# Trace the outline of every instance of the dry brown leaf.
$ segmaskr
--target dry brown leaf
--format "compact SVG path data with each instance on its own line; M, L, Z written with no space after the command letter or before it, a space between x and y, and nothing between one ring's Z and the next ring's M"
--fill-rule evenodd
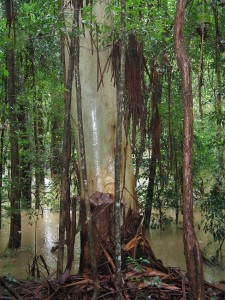
M168 285L170 284L163 283L161 286L161 287L166 289L169 290L176 291L180 291L181 289L180 288L173 285Z
M85 280L81 280L77 282L75 282L68 284L64 285L63 288L68 287L75 286L79 286L79 285L83 286L81 285L93 284L93 280L89 279L83 279Z
M101 246L101 247L107 259L114 271L115 271L115 265L111 257L102 245Z
M141 239L142 241L142 237L140 236L135 236L133 239L126 244L122 246L122 249L125 251L129 251L135 247L139 242Z
M137 272L127 272L125 275L125 279L129 279L137 274L135 273Z
M151 268L147 268L146 271L145 276L156 276L163 277L163 278L168 276L169 275L164 273Z

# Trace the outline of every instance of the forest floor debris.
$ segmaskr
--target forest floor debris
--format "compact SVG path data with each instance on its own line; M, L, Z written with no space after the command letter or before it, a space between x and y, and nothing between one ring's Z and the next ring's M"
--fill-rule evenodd
M160 299L164 300L168 299L190 299L190 292L187 278L184 272L176 268L169 268L167 273L162 272L152 268L144 267L139 264L131 263L123 272L123 286L120 293L124 299L133 299L137 300L146 299ZM76 300L80 299L85 300L90 300L94 289L93 281L89 278L85 278L77 275L72 275L68 277L66 282L62 284L56 279L49 279L41 282L27 281L21 281L11 280L4 277L0 277L0 299L3 300L32 300L66 300L72 299ZM117 299L118 290L115 285L114 276L112 275L102 275L100 278L100 293L97 299ZM205 281L205 295L206 299L211 299L225 300L225 290L209 283Z
M186 273L178 268L164 266L161 260L157 259L153 251L149 242L140 229L141 216L134 210L129 210L126 217L122 231L122 238L123 242L122 251L122 286L120 291L116 285L114 274L115 266L114 264L115 260L112 254L115 244L98 242L101 249L100 258L98 262L98 270L100 287L100 291L96 300L118 299L118 292L121 298L127 300L144 300L148 299L171 300L190 300L190 289ZM53 278L55 273L47 276L45 280L39 281L18 281L8 277L0 277L0 300L90 300L94 291L94 284L91 275L86 274L82 276L76 275L71 275L67 271L59 279ZM205 281L205 300L225 300L225 284L223 288ZM47 266L43 257L37 256L34 261L32 274L36 274L38 262L40 260L49 274ZM99 213L99 205L96 213ZM99 240L104 241L104 239Z

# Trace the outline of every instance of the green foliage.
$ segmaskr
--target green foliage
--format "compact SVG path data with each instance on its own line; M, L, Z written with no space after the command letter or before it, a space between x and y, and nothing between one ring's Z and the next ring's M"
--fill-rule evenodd
M146 285L155 286L160 288L161 285L162 287L162 283L163 284L161 280L158 276L153 276L155 277L146 277L144 278L144 282Z
M135 271L139 271L142 270L143 266L147 264L148 266L149 264L150 263L148 259L142 258L142 257L135 259L129 256L127 258L127 264L130 264Z
M225 207L225 189L222 179L218 178L212 187L211 192L210 190L209 196L200 203L200 207L202 212L202 223L203 229L205 233L209 233L212 237L212 241L209 241L207 247L212 244L217 245L213 259L214 262L217 261L221 252L224 241L225 235L225 217L224 213Z
M7 274L3 277L5 277L7 278L5 279L11 283L15 283L13 284L18 283L19 283L11 274ZM11 266L12 270L15 266L13 265Z
M160 228L162 230L168 229L168 228L173 222L174 221L172 217L167 215L165 212L162 212L161 215L153 212L152 214L151 221L151 229L155 229Z

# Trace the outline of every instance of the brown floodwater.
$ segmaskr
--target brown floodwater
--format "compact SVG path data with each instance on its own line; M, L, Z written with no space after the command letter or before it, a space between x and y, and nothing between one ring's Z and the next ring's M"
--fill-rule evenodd
M186 270L183 241L183 230L175 226L172 226L164 231L156 230L151 230L147 235L151 243L152 248L157 257L162 260L165 266L172 266L179 267L183 270ZM217 282L225 278L225 256L222 261L222 265L220 267L216 266L211 266L204 264L204 272L205 280L212 282ZM197 236L198 240L201 246L201 248L207 245L208 239L207 235L205 233L198 231ZM213 255L213 246L210 253ZM225 253L225 247L223 247L223 253Z
M56 269L57 252L51 254L51 248L56 245L58 238L59 214L46 209L43 212L43 216L39 216L38 219L33 218L32 225L30 225L29 216L24 213L22 215L22 244L21 248L15 251L7 250L8 237L9 233L9 220L3 218L3 226L1 231L0 229L0 276L12 276L18 279L24 279L29 278L29 270L35 255L42 255L53 274ZM183 230L173 225L162 231L158 229L150 231L146 233L152 248L157 257L163 261L164 265L169 266L179 267L184 270L186 270L183 246ZM204 265L204 269L205 279L210 282L217 282L222 279L225 280L225 260L223 257L222 267L210 266ZM73 272L76 273L78 268L79 256L79 238L77 234L75 249L75 259ZM209 237L201 231L197 231L198 240L202 247L208 244ZM223 255L225 252L225 244L223 250ZM212 255L214 250L212 246Z
M56 246L58 239L59 217L59 213L53 212L47 209L43 210L43 215L39 215L38 218L33 216L31 220L25 212L22 213L22 245L20 249L14 250L7 250L9 230L9 221L3 218L3 223L2 230L0 230L0 275L12 276L19 279L24 279L29 278L30 274L29 270L32 264L35 255L42 255L52 274L56 270L57 252L51 253L52 246ZM78 257L79 249L79 241L77 241L75 251ZM74 265L74 272L77 272L78 264L78 258ZM45 268L41 268L42 272Z

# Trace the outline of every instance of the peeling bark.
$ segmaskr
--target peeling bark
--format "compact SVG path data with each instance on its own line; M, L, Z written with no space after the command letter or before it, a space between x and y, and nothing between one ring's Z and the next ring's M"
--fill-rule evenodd
M95 40L88 29L84 28L85 34L80 37L80 77L82 89L82 105L84 125L84 136L86 148L86 158L88 182L88 194L91 195L96 191L114 194L115 174L115 154L116 132L117 113L116 94L117 93L113 78L113 72L110 58L112 51L112 46L105 47ZM132 207L137 208L137 201L135 189L135 183L133 171L131 147L126 137L124 126L122 132L122 147L121 178L126 178L120 182L122 183L120 188L123 192L123 202L127 208ZM97 2L93 4L93 13L96 17L94 20L93 28L98 28L97 24L109 24L111 21L106 19L105 7L109 1L99 3ZM72 125L75 132L75 139L76 145L79 145L78 125L75 88L73 89L72 104L71 115L72 113ZM78 158L79 166L81 166L80 159L80 151L78 146ZM72 10L68 5L66 14L71 14ZM83 186L81 186L81 196L83 196Z
M191 67L184 43L183 30L186 0L177 0L174 33L174 41L176 58L180 69L182 82L182 95L184 115L184 129L183 152L183 210L184 232L184 241L185 255L189 281L191 297L191 299L197 300L201 300L205 299L204 286L203 270L201 253L194 229L193 212L193 195L192 172L192 158L193 136L193 101L191 77Z
M81 235L81 249L80 272L91 274L91 268L94 269L94 264L91 260L92 255L89 251L94 247L88 245L87 238L91 231L91 216L88 216L89 212L89 204L90 196L97 191L114 195L115 191L115 162L116 140L117 108L117 88L113 79L113 72L111 62L112 46L105 47L96 39L94 33L80 23L79 29L83 28L84 32L79 37L79 49L76 50L79 55L79 60L75 62L75 81L73 85L71 109L71 122L75 135L75 143L77 148L79 169L81 186L81 197L85 199L85 203L81 203L80 223L82 224ZM122 124L121 162L120 173L120 196L127 210L130 207L137 207L137 201L135 189L135 183L133 171L131 148L125 133L124 124ZM93 3L92 12L95 16L92 28L99 28L97 25L111 22L106 17L106 13L105 8L108 1L100 3ZM71 15L73 12L73 6L68 3L66 6L65 17L71 20ZM66 54L66 68L69 69L68 48ZM96 218L95 223L100 222ZM82 8L79 13L82 14ZM102 33L98 33L97 37Z

